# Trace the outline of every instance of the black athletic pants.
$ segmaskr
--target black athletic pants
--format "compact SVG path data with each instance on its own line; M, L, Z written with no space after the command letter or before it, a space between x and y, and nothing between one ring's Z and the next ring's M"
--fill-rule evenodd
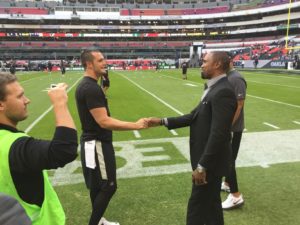
M239 149L242 136L242 132L233 132L232 141L232 158L230 174L225 178L225 182L226 182L229 184L231 193L235 193L239 191L238 186L236 171L236 161L238 154Z
M83 141L81 141L81 157L83 172L85 180L87 187L90 191L90 197L92 205L92 213L90 218L89 225L98 225L101 218L103 216L108 205L117 188L116 175L116 163L114 150L113 146L111 142L104 142L96 141L95 152L96 169L87 168L85 161L85 151L84 147L85 145Z

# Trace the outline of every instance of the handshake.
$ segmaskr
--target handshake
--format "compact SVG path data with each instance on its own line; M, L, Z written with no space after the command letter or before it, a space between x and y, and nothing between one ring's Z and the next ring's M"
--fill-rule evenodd
M147 128L154 127L162 125L161 123L161 119L159 118L149 117L151 118L142 118L135 122L136 127L137 127L136 129L138 130Z

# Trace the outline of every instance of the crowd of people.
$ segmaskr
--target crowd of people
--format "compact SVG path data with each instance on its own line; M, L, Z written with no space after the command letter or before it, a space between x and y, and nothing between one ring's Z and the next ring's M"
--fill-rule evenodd
M19 224L52 225L65 225L65 214L59 199L48 178L46 170L59 168L76 159L77 155L77 135L81 132L80 143L82 168L86 186L89 191L92 210L89 221L89 225L119 225L119 222L110 222L104 218L106 210L117 188L116 163L114 148L112 141L112 131L117 130L137 130L164 125L168 129L174 129L184 127L190 127L191 180L192 191L188 202L186 220L186 225L224 224L223 210L239 207L243 205L244 201L237 187L235 164L244 126L243 111L246 89L246 83L242 76L233 68L232 59L228 53L220 51L210 52L205 55L203 59L201 77L207 81L203 94L199 103L190 113L177 117L168 117L160 118L154 117L142 118L134 122L124 121L111 117L106 94L109 83L106 60L101 52L97 50L84 50L81 55L81 62L84 69L83 78L77 87L75 97L82 130L78 133L68 107L67 85L63 83L49 89L48 94L52 104L55 117L55 130L52 140L41 140L28 135L17 128L18 123L28 117L27 107L30 101L26 96L23 88L13 73L0 72L0 224L6 225ZM221 188L231 192L227 199L222 203L220 194ZM226 178L222 184L222 177Z

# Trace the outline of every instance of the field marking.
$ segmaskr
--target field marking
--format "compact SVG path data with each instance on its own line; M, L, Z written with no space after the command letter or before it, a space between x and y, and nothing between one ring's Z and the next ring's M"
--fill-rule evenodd
M30 132L35 125L39 122L52 110L53 106L52 105L43 113L35 120L26 128L24 132L26 133ZM69 89L68 87L67 94L80 80L81 79L83 78L81 77L80 77Z
M293 121L293 123L300 125L300 122L298 121Z
M267 164L261 164L260 166L263 168L268 168L271 167Z
M139 131L137 130L133 130L134 136L137 138L141 138L141 135Z
M294 86L284 85L272 83L260 82L256 81L252 81L247 79L248 80L246 80L248 84L250 82L255 83L264 84L276 86L284 87L293 88L300 89L300 87L298 86Z
M254 74L259 77L260 76L271 76L277 78L282 78L291 79L295 79L299 80L299 75L292 75L292 74L284 76L278 75L274 75L276 76L269 74L258 74L260 75ZM248 72L248 75L253 76L253 73L252 72L240 71L242 74L247 74ZM253 71L254 72L258 73L259 72Z
M41 79L41 77L37 76L39 77L35 77L27 80L21 81L18 83L23 84L36 79L38 78Z
M280 129L280 128L272 124L265 122L263 122L263 124L273 128L276 129Z
M169 130L171 134L172 133L174 136L178 136L178 133L174 130Z
M50 79L54 78L50 76L56 76L54 75L42 74L42 75L29 79L23 81L19 81L20 84L23 84L27 82L31 81L35 79L48 78L52 78ZM28 74L29 73L33 73L32 72L29 72L26 74L25 73L23 74L19 74L18 72L18 76L21 75L21 76L28 75ZM74 70L72 74L78 74L82 72L75 71ZM36 72L34 73L32 74L36 74L40 72ZM68 77L68 75L65 76ZM62 75L57 75L60 76ZM44 77L41 77L42 76Z
M114 73L118 74L132 83L139 88L153 97L174 111L178 114L180 115L184 115L184 114L166 102L151 92L147 90L135 82L130 79L124 75L120 73L116 72Z
M161 75L161 76L173 79L183 81L182 79L175 77L174 77L167 75ZM197 84L198 85L200 84L205 85L203 83L199 82L197 82L189 80L188 82L191 83Z
M125 165L117 169L117 177L123 179L138 177L142 177L163 175L180 173L191 172L190 158L189 153L189 137L174 137L172 138L167 138L140 140L114 142L113 145L121 150L115 152L116 156L121 158L126 161ZM259 166L267 169L271 165L282 163L300 162L299 145L300 147L300 129L298 130L273 131L244 133L242 139L237 162L237 167L250 167ZM54 186L82 183L84 182L82 173L77 171L81 168L81 164L80 160L75 160L64 167L54 170L53 176L49 176ZM176 151L182 157L181 163L173 163L172 155L164 147L166 143L174 146L172 151ZM146 162L155 162L155 167L150 164L142 165ZM168 165L162 163L158 165L159 162L165 162L169 162Z
M24 132L27 133L29 133L36 124L50 112L53 108L53 106L51 106L43 113L35 120L26 128Z
M195 85L190 83L186 83L183 85L194 87L198 87L198 85Z
M248 94L246 95L253 98L257 98L258 99L267 101L275 103L289 106L297 108L300 108L300 106L298 105L291 104L287 103L274 100L266 98L261 97ZM163 76L174 79L178 80L182 80L181 79L173 77L172 77L165 75L161 75ZM190 82L199 84L199 82L189 81ZM201 82L200 84L202 84Z
M266 98L256 96L247 94L247 96L255 98L262 100L268 101L271 102L280 104L289 106L291 107L300 108L300 105L296 105L287 103L274 100Z

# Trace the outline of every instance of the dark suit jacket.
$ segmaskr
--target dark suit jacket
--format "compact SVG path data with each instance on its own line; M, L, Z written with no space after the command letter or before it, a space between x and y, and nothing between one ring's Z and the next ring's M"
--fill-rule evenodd
M219 79L219 81L213 85L205 97L191 113L181 116L168 118L168 129L180 128L181 127L190 126L190 154L192 169L196 168L198 163L202 166L207 169L207 175L225 176L229 173L231 153L231 135L230 131L232 122L237 105L235 94L231 86L226 77Z

